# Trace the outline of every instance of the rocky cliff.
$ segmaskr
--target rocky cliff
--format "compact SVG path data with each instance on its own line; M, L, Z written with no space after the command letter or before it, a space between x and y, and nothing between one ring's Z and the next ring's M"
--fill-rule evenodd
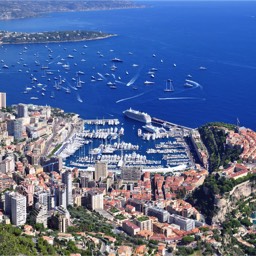
M226 193L223 197L219 197L219 199L216 195L215 200L216 212L217 212L212 219L212 223L217 223L222 222L225 220L226 214L227 214L232 211L235 207L237 202L242 199L245 198L249 197L252 193L256 193L256 182L255 180L253 181L247 181L240 184L234 187L233 190L228 193Z

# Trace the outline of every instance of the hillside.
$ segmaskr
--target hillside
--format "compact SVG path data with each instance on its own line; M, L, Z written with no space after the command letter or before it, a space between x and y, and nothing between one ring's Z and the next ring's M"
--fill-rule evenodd
M116 9L131 8L140 7L139 5L135 5L132 1L122 0L94 1L96 0L82 1L68 1L50 0L52 1L44 0L31 1L15 0L14 1L8 0L2 0L0 3L0 20L17 19L37 16L43 14L43 13L58 12L84 11L93 10L112 9Z

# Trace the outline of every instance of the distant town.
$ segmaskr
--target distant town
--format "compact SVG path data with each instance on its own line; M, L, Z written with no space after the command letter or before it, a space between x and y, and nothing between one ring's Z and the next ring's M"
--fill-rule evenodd
M99 255L191 255L196 252L200 255L232 254L234 247L238 255L254 255L256 251L256 184L256 133L248 128L219 123L211 123L197 129L187 129L172 126L168 129L183 129L184 140L189 146L195 164L186 167L168 168L157 166L145 166L139 161L132 162L127 158L120 158L114 169L111 163L111 157L99 157L103 152L89 154L82 156L90 158L90 165L78 167L65 166L65 159L89 141L87 136L97 136L88 130L84 130L85 123L96 122L104 126L106 120L82 120L76 113L65 113L62 109L21 103L11 106L6 106L6 93L2 92L0 96L0 129L1 146L0 177L0 233L4 240L0 249L0 255L32 254ZM118 119L108 120L109 125L117 125ZM171 140L161 145L162 149L170 147ZM161 139L154 130L154 140ZM161 124L167 129L168 122Z
M93 0L89 1L62 1L56 0L50 1L46 0L34 1L21 1L18 0L14 1L1 1L0 8L0 20L18 19L38 16L46 13L55 12L63 12L80 11L101 10L118 9L143 7L143 5L136 4L132 1L120 0L96 1Z

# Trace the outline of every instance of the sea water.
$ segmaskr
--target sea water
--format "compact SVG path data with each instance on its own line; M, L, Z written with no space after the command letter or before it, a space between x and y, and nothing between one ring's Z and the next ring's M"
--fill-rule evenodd
M83 118L118 118L124 123L122 112L129 107L146 112L152 116L190 127L197 127L207 122L220 121L236 124L238 118L241 125L254 129L256 128L256 46L256 2L147 2L145 8L63 13L53 13L34 18L4 21L0 22L1 30L30 32L64 30L92 30L118 34L111 38L83 42L21 45L4 45L0 47L0 68L5 64L10 68L0 70L0 91L7 92L7 104L32 103L62 108L67 112L76 112ZM75 91L78 70L84 72L80 77L85 83ZM174 92L164 92L167 79L171 79L174 87ZM54 78L63 81L61 90L57 90L53 87L55 82ZM184 87L186 78L195 82L192 87ZM52 74L47 76L40 66L48 66ZM114 57L122 59L123 63L111 63ZM115 82L117 89L111 89L106 83ZM153 69L157 69L152 78L148 72ZM154 81L152 85L145 85L144 81ZM70 65L69 71L63 68L63 64ZM23 93L26 87L33 88L27 93ZM113 64L117 67L114 72L110 69ZM71 93L66 93L65 88L70 88ZM56 98L50 98L53 90ZM133 127L135 122L131 121L129 128ZM31 83L34 76L38 82ZM34 96L39 100L30 100ZM74 58L67 58L70 54ZM199 67L206 67L205 71ZM94 76L97 81L92 81ZM102 81L97 80L101 77Z

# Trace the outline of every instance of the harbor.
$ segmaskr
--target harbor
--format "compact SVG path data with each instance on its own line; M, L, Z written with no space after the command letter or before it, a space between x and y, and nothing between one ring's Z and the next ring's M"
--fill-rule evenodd
M101 161L107 163L110 169L118 172L123 166L139 166L144 169L148 169L158 171L163 168L177 171L180 167L181 171L187 168L193 168L195 163L189 147L185 139L190 133L192 129L162 120L158 121L152 117L152 124L147 124L153 129L149 132L144 125L146 119L140 122L138 116L134 118L129 116L129 119L135 119L136 126L138 127L135 139L136 145L130 141L127 141L126 132L123 126L118 119L96 119L84 120L84 130L79 133L73 140L69 140L69 145L65 144L65 150L63 150L61 156L64 156L65 152L70 151L65 157L66 165L85 170L91 170L97 161ZM151 118L148 114L143 113L147 118ZM128 131L129 135L132 132Z

